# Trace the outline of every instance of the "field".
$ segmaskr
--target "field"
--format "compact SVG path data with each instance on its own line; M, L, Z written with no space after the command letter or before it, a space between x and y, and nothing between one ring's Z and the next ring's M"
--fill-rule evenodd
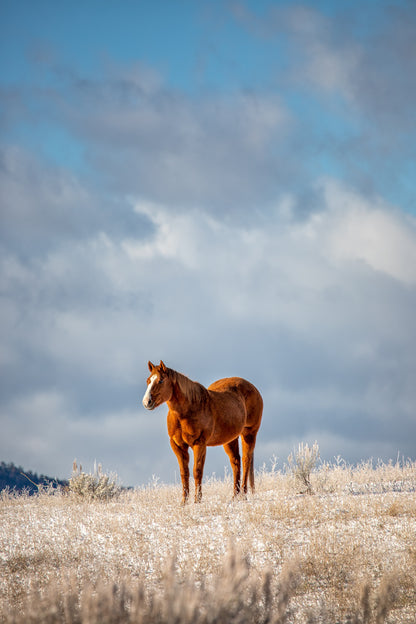
M180 506L180 487L155 484L132 491L124 491L104 501L75 491L46 491L32 497L3 492L0 501L0 622L20 624L34 622L98 624L233 623L377 623L416 624L416 462L407 462L350 467L340 461L332 465L323 464L309 475L306 490L294 467L282 471L272 468L256 474L257 492L246 499L231 500L231 478L204 482L202 503Z

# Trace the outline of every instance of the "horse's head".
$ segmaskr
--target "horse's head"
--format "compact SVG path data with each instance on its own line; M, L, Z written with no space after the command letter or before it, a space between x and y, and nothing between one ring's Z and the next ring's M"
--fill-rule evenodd
M156 366L149 361L148 366L151 374L147 379L147 388L142 401L143 404L146 409L152 410L170 399L173 391L172 382L169 377L168 370L162 360L158 366Z

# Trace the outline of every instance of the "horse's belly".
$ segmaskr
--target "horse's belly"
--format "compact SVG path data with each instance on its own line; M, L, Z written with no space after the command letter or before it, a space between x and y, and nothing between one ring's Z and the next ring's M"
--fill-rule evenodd
M223 393L218 393L212 406L212 410L214 417L214 424L212 433L207 442L207 446L217 446L226 444L239 436L244 428L246 423L246 411L244 402L241 397L232 393L227 392Z
M208 441L207 446L221 446L230 442L236 438L241 434L243 427L234 428L230 427L227 427L218 432L214 432L210 439Z

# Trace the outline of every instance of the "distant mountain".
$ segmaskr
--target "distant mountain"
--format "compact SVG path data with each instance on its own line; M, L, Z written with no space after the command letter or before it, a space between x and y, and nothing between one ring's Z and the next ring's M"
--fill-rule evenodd
M12 463L7 464L1 461L0 466L0 491L8 487L12 490L20 491L25 490L29 492L30 495L38 492L38 486L46 486L51 485L55 487L59 485L64 487L68 485L67 481L60 480L51 478L44 475L39 476L35 473L25 470L21 467L17 467Z

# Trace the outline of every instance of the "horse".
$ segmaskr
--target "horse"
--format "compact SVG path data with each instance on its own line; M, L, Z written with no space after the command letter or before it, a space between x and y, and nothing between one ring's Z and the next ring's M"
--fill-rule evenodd
M217 446L222 445L229 458L233 472L234 498L241 493L241 462L239 448L239 435L242 441L242 462L243 466L242 491L246 495L248 480L254 493L254 474L253 457L256 438L262 420L263 402L261 394L253 384L239 377L224 378L214 382L207 388L176 371L166 367L162 360L157 367L149 361L148 366L151 375L147 378L147 388L142 401L144 408L152 410L166 402L169 409L167 417L167 425L170 444L179 464L183 491L182 504L187 502L189 495L189 446L192 450L194 457L195 502L200 502L202 497L202 480L207 446Z

